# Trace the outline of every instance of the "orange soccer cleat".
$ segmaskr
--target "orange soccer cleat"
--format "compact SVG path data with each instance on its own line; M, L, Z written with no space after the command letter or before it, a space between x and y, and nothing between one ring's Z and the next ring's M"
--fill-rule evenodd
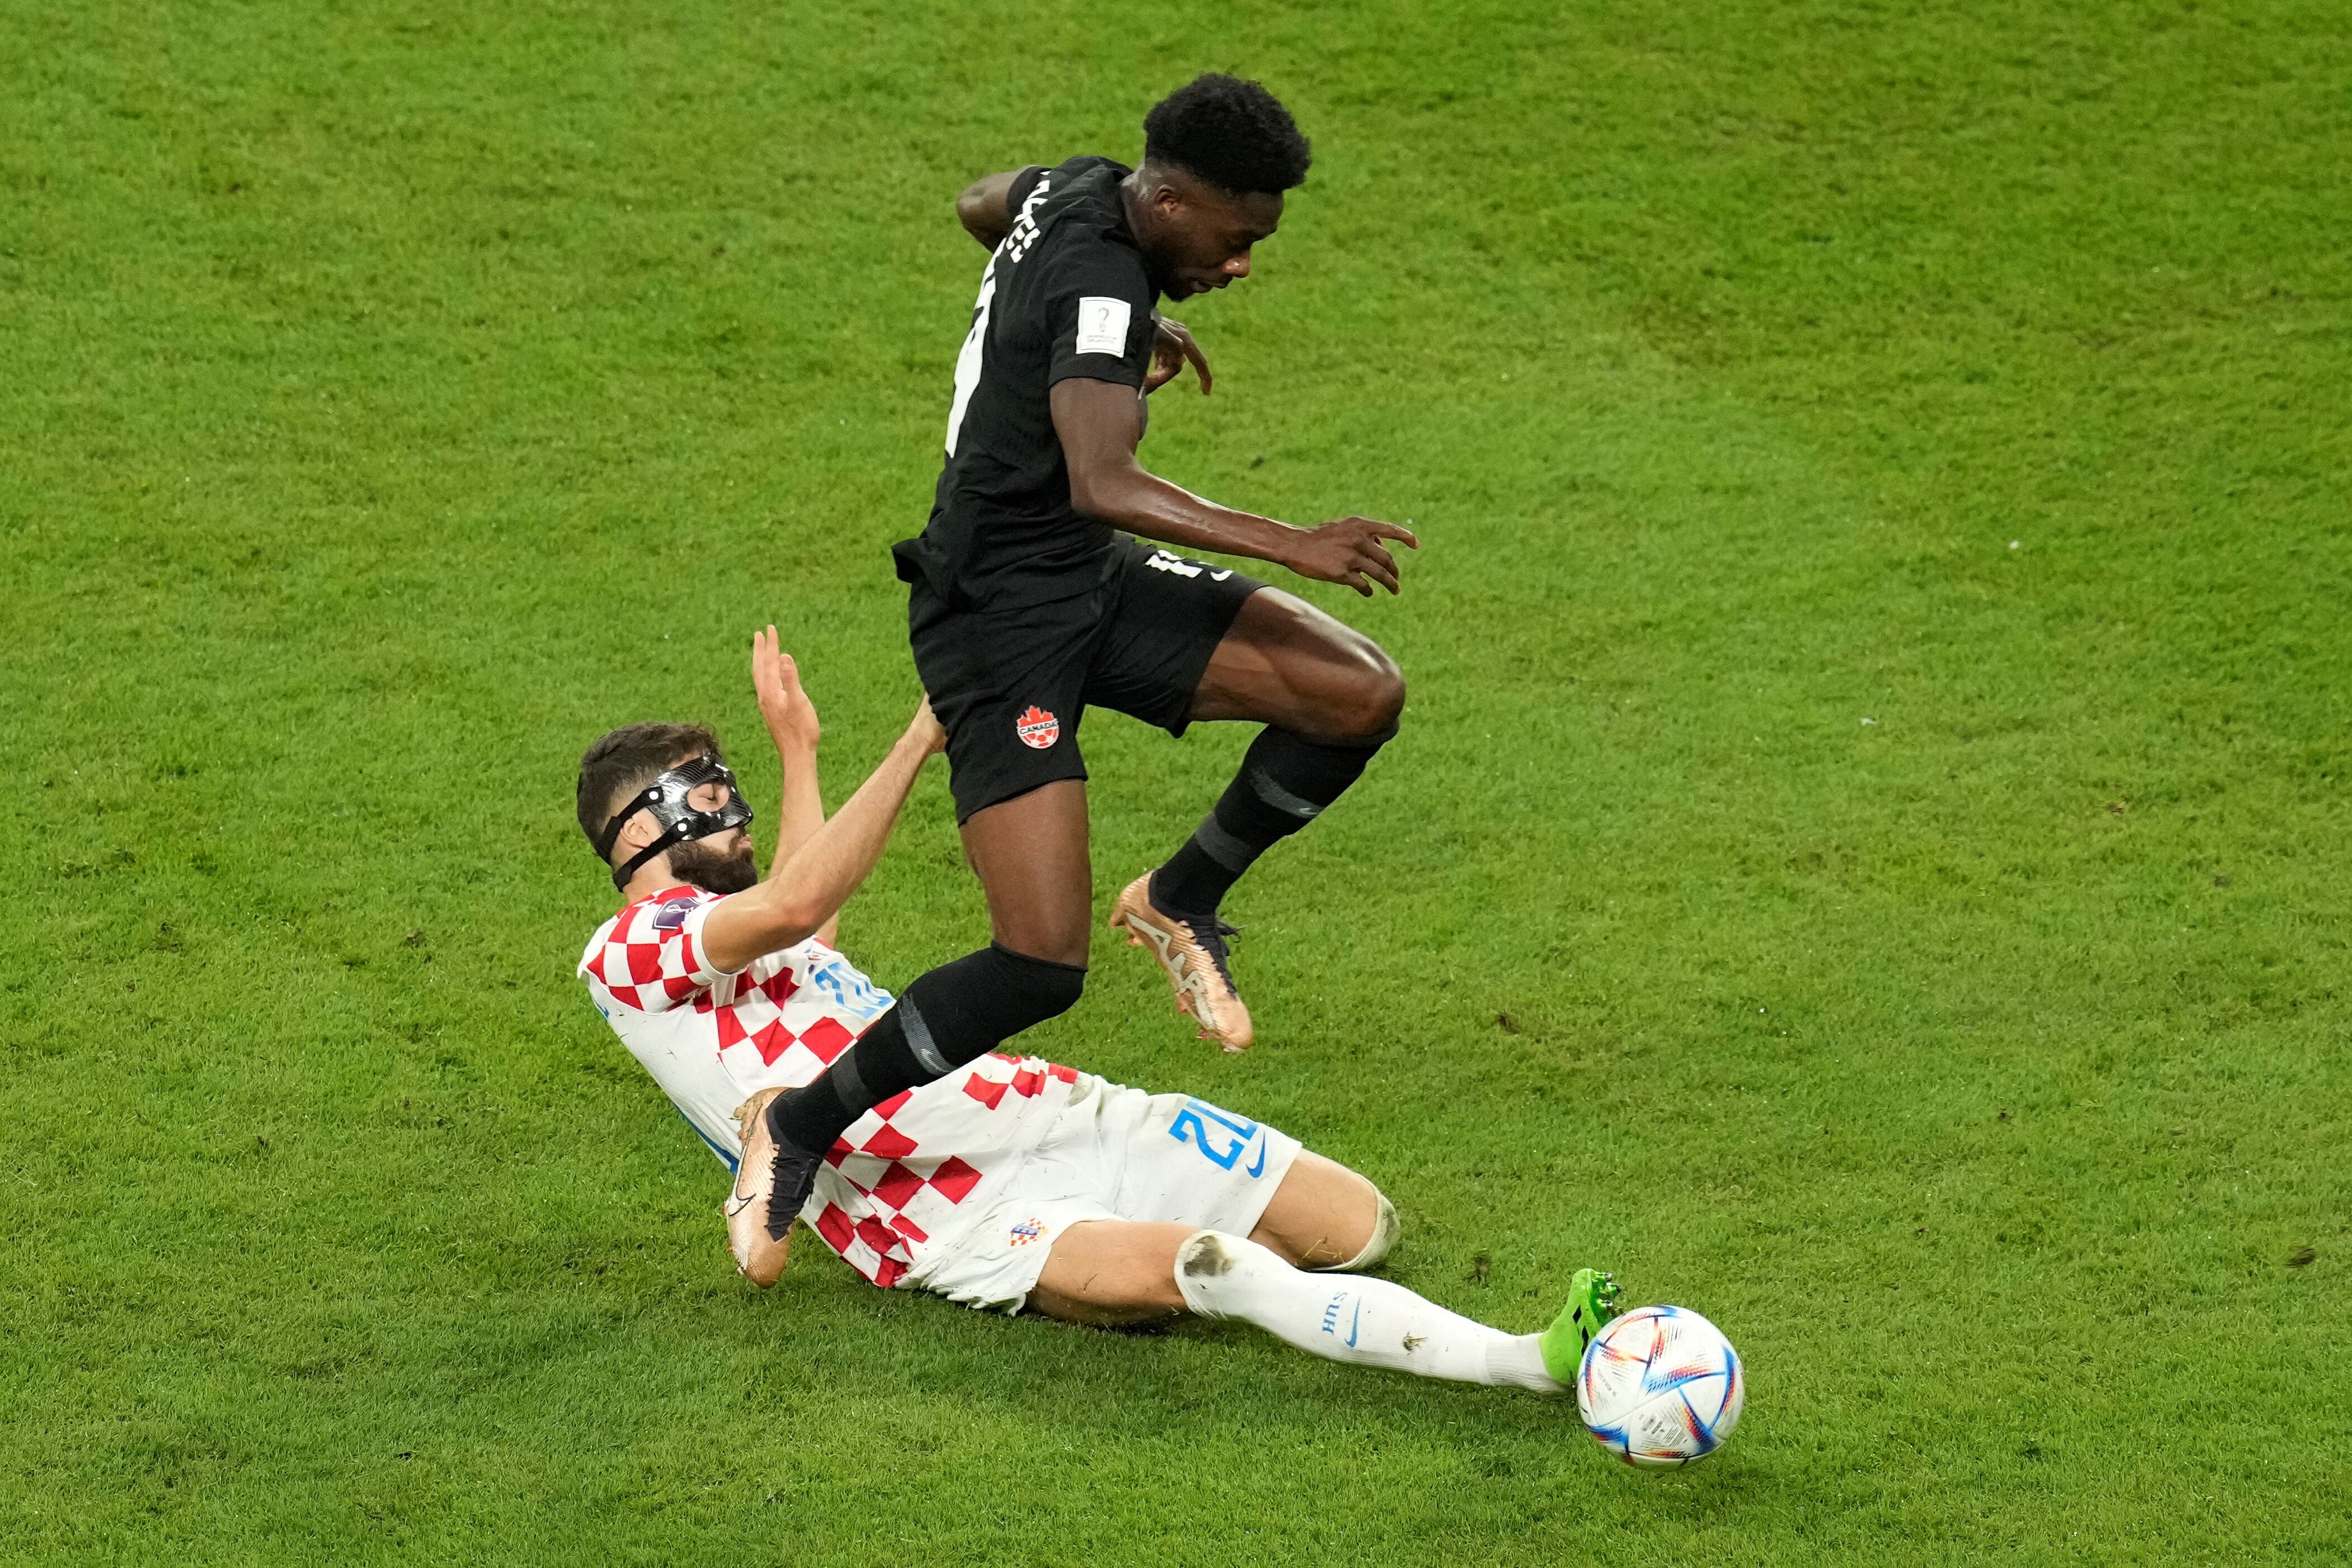
M1129 946L1148 946L1157 958L1174 990L1177 1007L1200 1025L1201 1038L1217 1040L1225 1052L1236 1053L1249 1049L1254 1036L1251 1017L1232 982L1226 938L1235 933L1234 927L1213 917L1203 925L1166 915L1150 904L1149 873L1129 883L1118 898L1108 925L1127 930Z
M774 1234L769 1221L779 1174L778 1144L768 1128L765 1110L782 1089L762 1091L740 1105L735 1113L744 1151L730 1197L721 1209L727 1223L730 1248L740 1271L761 1290L770 1287L782 1276L789 1249L789 1226L781 1236Z

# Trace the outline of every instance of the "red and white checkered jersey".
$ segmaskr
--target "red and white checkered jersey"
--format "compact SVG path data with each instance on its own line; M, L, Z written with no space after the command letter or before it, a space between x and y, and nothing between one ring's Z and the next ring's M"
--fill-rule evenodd
M726 897L680 884L630 904L599 928L585 948L578 969L598 1009L714 1153L733 1171L742 1153L733 1113L742 1102L766 1088L803 1086L816 1078L894 1000L829 946L814 938L769 954L731 974L709 967L701 952L703 923ZM938 1081L886 1101L852 1125L832 1149L801 1218L856 1270L885 1289L905 1278L925 1247L985 1209L989 1194L1034 1147L1079 1079L1075 1070L1038 1059L990 1055Z

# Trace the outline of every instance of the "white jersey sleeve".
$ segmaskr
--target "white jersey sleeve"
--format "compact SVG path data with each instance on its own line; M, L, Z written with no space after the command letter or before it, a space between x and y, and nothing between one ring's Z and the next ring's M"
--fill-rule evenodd
M726 900L683 885L631 904L598 932L583 956L578 973L594 980L619 1007L639 1013L656 1014L700 998L725 972L710 967L702 951L701 933L709 913Z

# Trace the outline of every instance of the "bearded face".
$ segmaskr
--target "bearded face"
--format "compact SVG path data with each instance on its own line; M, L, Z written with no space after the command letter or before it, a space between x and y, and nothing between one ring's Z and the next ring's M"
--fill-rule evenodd
M671 873L677 880L720 894L739 893L753 887L760 881L749 836L736 831L715 839L691 840L676 845L667 852ZM732 840L732 850L722 850L717 846Z

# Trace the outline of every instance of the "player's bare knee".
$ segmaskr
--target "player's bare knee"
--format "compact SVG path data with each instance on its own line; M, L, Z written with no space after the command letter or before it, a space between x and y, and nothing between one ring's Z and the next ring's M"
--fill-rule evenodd
M1366 639L1354 651L1350 671L1329 706L1328 722L1332 739L1353 741L1384 739L1395 730L1406 701L1406 685L1402 672L1390 654Z
M1084 981L1084 972L1088 959L1091 931L1076 935L1059 934L1044 938L1029 936L1016 941L996 936L994 945L1021 957L1078 971L1072 987L1071 1000L1075 1001Z
M1371 1268L1383 1259L1393 1247L1402 1226L1393 1205L1374 1185L1355 1172L1345 1172L1353 1189L1336 1203L1333 1222L1302 1265L1317 1271L1352 1271Z
M1405 706L1407 688L1402 669L1386 651L1374 644L1370 651L1372 669L1364 684L1363 698L1365 727L1360 733L1365 736L1384 735L1395 729Z
M1370 1269L1381 1261L1392 1249L1401 1233L1401 1219L1391 1201L1375 1187L1371 1194L1374 1208L1368 1238L1360 1252L1345 1267L1353 1270Z
M1087 960L1092 932L1091 907L1082 907L1074 915L1065 912L1018 911L992 919L993 946L1023 959L1082 968Z

